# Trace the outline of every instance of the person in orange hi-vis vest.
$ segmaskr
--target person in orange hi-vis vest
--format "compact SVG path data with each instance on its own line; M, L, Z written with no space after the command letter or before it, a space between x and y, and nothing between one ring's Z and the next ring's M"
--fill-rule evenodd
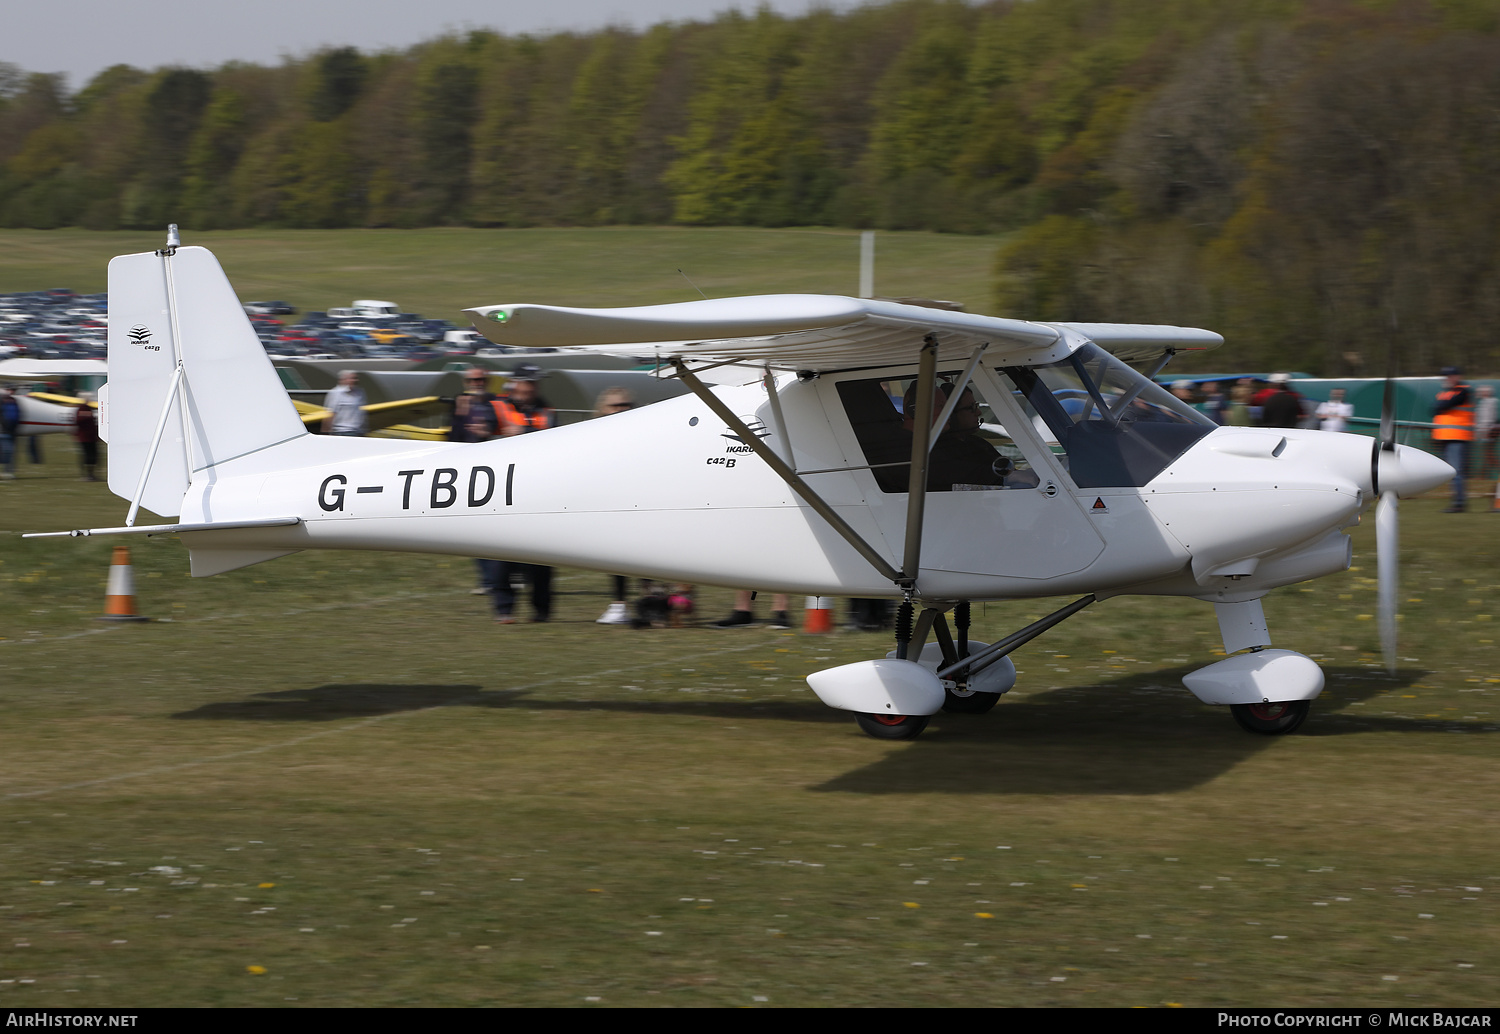
M1474 412L1471 389L1463 382L1461 369L1455 367L1444 367L1441 372L1446 382L1437 395L1433 419L1434 425L1433 440L1440 447L1444 459L1455 469L1456 474L1452 481L1452 500L1445 513L1463 512L1466 504L1466 478L1469 443L1474 439Z
M508 436L548 429L555 425L555 410L540 397L536 382L542 372L534 365L527 364L518 367L508 380L506 394L494 400L492 404L497 415L500 436Z
M550 429L555 425L555 411L540 396L536 383L541 375L540 368L527 364L518 367L509 377L506 394L493 400L492 405L496 414L500 436L511 436ZM530 584L535 623L549 621L552 603L552 567L501 560L493 594L496 622L503 624L517 623L513 613L515 598L512 582L513 575L520 575Z

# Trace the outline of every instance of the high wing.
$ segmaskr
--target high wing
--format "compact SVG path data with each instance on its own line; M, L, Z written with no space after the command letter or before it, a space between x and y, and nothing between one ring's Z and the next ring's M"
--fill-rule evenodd
M1042 323L964 313L896 302L825 295L788 294L704 300L650 306L592 309L525 304L504 304L467 309L475 328L495 343L527 347L619 347L624 350L677 358L762 364L781 369L821 372L864 366L910 363L917 345L930 334L938 340L938 363L964 362L979 346L988 345L990 358L1014 365L1032 365L1060 361L1091 340L1131 362L1171 350L1208 349L1222 344L1222 336L1206 330L1155 325Z

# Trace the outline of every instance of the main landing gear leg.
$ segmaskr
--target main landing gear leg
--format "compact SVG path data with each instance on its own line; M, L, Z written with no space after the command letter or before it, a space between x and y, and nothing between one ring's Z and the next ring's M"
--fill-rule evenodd
M1183 677L1184 684L1203 702L1229 706L1232 717L1243 730L1263 735L1285 735L1298 729L1308 716L1311 701L1323 689L1322 670L1309 658L1290 650L1267 649L1271 642L1260 598L1231 602L1214 602L1227 658Z
M969 656L969 647L970 603L966 600L955 605L956 640L950 635L945 617L939 613L933 626L937 641L942 648L944 668L957 664ZM945 682L945 699L942 710L950 713L980 715L988 713L999 702L1000 694L969 689L969 673L964 669L954 674L955 685L950 689Z

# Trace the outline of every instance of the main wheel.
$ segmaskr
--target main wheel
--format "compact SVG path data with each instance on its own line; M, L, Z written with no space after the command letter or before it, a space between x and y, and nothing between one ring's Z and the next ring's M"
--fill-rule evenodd
M999 702L1000 694L974 691L969 691L962 694L945 688L945 700L942 708L945 712L962 714L979 715L988 713Z
M1245 730L1264 735L1281 735L1293 732L1303 723L1309 712L1310 700L1299 700L1256 704L1230 705L1231 713L1237 723Z
M855 717L861 729L868 735L876 739L897 740L912 739L919 735L927 726L930 716L865 713L856 712Z

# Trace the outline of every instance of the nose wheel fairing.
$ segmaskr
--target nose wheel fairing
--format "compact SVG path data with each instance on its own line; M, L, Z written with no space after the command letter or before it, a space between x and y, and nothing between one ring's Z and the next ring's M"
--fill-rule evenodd
M1313 699L1319 695L1324 685L1322 669L1308 657L1290 650L1261 649L1255 652L1235 655L1184 676L1183 683L1202 702L1217 705L1257 705Z

